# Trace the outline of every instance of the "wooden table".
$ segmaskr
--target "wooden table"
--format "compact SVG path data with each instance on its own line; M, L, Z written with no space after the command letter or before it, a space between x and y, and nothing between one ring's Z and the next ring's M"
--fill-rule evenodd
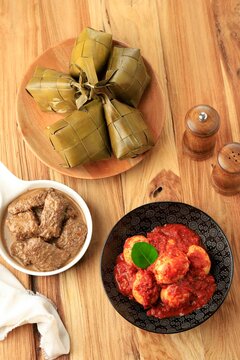
M0 11L1 40L0 44L1 76L0 160L17 176L24 179L51 179L65 183L80 193L89 205L93 217L94 229L91 246L83 260L69 271L56 277L31 278L11 269L23 283L27 287L44 294L55 302L71 337L71 354L61 359L88 360L95 359L114 360L140 359L183 360L199 359L236 360L240 358L239 332L240 306L239 288L240 280L240 225L240 196L225 197L216 193L210 183L211 167L216 161L216 153L223 144L240 140L240 2L236 0L91 0L2 0ZM134 47L140 47L144 56L151 64L157 75L164 97L164 106L159 109L159 117L164 117L165 123L161 137L154 150L142 163L122 175L102 180L83 180L62 176L43 165L25 145L17 129L15 108L17 90L24 74L32 61L46 49L67 38L76 37L86 25L111 32L114 37ZM231 244L235 262L235 272L231 290L224 304L211 319L193 330L175 335L156 335L139 330L127 322L113 309L104 292L100 277L100 254L107 235L112 227L125 213L142 204L157 200L176 200L185 202L200 208L214 218L224 230ZM182 154L182 140L185 114L193 105L205 103L216 108L221 117L221 126L217 139L215 154L208 160L196 162ZM34 326L27 325L13 331L6 340L0 343L0 358L6 360L27 360L42 359L38 335ZM154 190L160 186L163 190L153 197Z

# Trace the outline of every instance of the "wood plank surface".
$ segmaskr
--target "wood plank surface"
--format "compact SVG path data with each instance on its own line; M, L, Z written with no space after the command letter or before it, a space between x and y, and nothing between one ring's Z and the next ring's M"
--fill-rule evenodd
M217 151L226 143L240 140L240 3L236 0L29 0L0 0L0 31L1 35L0 50L0 94L2 115L0 119L0 160L17 176L23 179L50 179L62 182L79 192L86 201L92 214L94 227L92 242L82 261L67 272L53 277L29 277L11 269L24 285L49 297L55 302L71 338L71 354L60 358L66 360L123 360L143 359L148 360L238 360L240 356L239 334L240 302L239 292L240 276L239 241L240 195L226 197L216 193L210 182L212 166L216 161ZM159 114L165 121L161 136L152 153L146 156L143 162L122 175L100 180L80 180L61 175L42 164L25 145L17 129L15 108L17 90L26 71L35 58L48 48L68 38L76 37L85 25L111 32L113 37L134 47L139 47L156 73L164 98L159 100ZM214 218L224 230L231 244L235 262L235 272L232 286L226 301L213 317L199 327L187 332L171 335L157 335L137 329L126 321L113 309L104 292L100 276L100 258L103 245L109 232L115 223L127 212L141 204L158 200L173 200L182 201L200 208ZM185 127L184 118L187 111L193 106L202 102L213 106L221 115L221 123L214 155L208 160L196 162L187 157L182 150L182 139ZM9 360L16 354L18 360L43 360L42 353L39 349L39 339L35 327L28 325L14 330L0 345L0 359Z

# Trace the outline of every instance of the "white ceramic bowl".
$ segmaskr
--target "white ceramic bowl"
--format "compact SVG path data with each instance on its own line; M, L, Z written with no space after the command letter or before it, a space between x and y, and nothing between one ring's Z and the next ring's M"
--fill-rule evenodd
M0 162L0 225L1 225L4 214L9 203L17 197L28 190L38 188L53 188L62 191L72 198L80 207L84 215L87 227L87 235L84 244L79 253L75 256L73 260L64 266L56 270L44 272L28 270L15 261L8 253L1 239L0 242L0 254L6 262L16 269L26 274L38 276L44 276L55 275L67 270L78 262L84 255L90 243L92 235L92 220L90 212L85 202L79 194L67 186L61 183L49 180L24 181L16 177ZM0 237L4 236L1 232Z

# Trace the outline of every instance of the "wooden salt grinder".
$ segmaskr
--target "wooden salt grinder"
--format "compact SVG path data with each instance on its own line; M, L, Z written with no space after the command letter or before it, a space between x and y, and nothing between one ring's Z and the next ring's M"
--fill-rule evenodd
M235 142L226 145L221 148L218 154L217 158L217 162L213 169L211 179L214 187L216 191L224 195L233 195L240 192L240 143Z
M216 137L220 124L220 119L219 115L215 109L207 105L197 105L189 110L186 115L185 119L186 129L184 133L183 140L183 151L195 160L203 160L209 158L213 153L216 141Z

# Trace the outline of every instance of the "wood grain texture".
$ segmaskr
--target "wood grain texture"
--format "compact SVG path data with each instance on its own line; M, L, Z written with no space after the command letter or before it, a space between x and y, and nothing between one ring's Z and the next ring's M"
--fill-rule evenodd
M220 225L226 233L232 245L235 261L235 268L237 267L239 246L237 240L238 232L235 225L236 221L235 216L239 216L240 209L234 205L235 199L227 199L217 194L211 185L210 179L211 169L211 164L216 161L216 155L210 159L203 162L195 162L181 153L181 143L184 130L184 124L183 119L187 111L194 105L204 103L213 106L219 113L222 120L216 144L215 154L224 143L231 142L233 134L229 119L226 98L227 91L224 87L221 63L221 57L217 41L216 28L212 8L209 1L178 1L173 7L173 2L163 2L159 14L160 28L162 36L168 82L169 95L173 117L180 170L180 177L182 181L183 195L183 201L201 208L213 217ZM203 350L203 358L218 359L235 359L240 350L237 342L238 324L236 314L239 310L239 304L237 298L236 287L238 282L236 272L229 296L223 306L213 317L210 321L192 331L200 335L199 344ZM169 19L174 19L171 31L167 31ZM232 106L236 108L237 104L232 98ZM186 334L185 343L187 343L188 334ZM232 304L233 298L236 306Z
M71 337L71 352L69 356L62 356L64 360L138 359L151 360L236 360L240 358L240 347L238 342L240 309L239 287L240 279L239 238L240 196L226 197L216 193L210 182L212 167L216 160L216 153L225 143L240 140L239 58L239 1L235 0L88 0L0 0L0 61L2 68L0 75L0 87L2 115L0 119L0 159L16 175L24 179L51 179L62 182L79 192L89 205L94 225L92 244L81 262L65 273L55 277L30 279L21 273L14 272L26 287L39 291L54 301ZM165 124L158 143L151 154L147 155L142 163L120 176L97 180L81 180L62 175L46 167L26 147L17 129L15 108L17 91L24 73L35 58L48 48L68 38L76 37L85 25L111 32L114 37L134 47L140 47L144 57L150 62L158 79L164 100L159 107L159 112L164 118ZM224 304L213 317L196 329L176 335L155 335L135 328L116 313L104 293L100 277L100 257L104 242L113 225L128 211L144 203L152 201L150 186L162 186L163 190L159 194L161 200L178 199L200 208L214 218L224 230L231 244L235 261L235 273L231 290ZM184 120L186 112L193 106L202 103L209 104L219 112L222 121L218 136L214 155L207 161L195 162L182 153L182 137L185 129ZM35 327L25 326L13 331L0 345L0 359L13 360L12 354L18 354L18 360L43 360Z

